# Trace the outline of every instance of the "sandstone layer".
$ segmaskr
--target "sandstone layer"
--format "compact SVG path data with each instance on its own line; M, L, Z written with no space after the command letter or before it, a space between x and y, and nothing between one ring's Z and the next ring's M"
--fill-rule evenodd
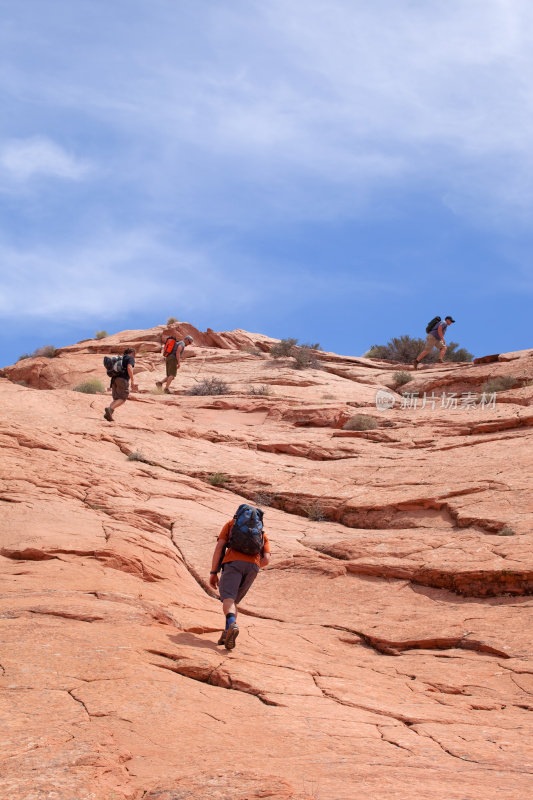
M401 389L392 388L398 364L318 352L318 368L295 370L290 359L273 360L268 354L272 339L243 331L202 333L183 323L179 332L195 336L169 395L158 393L154 382L165 374L159 351L163 327L89 340L60 350L55 358L26 359L1 371L0 574L0 799L5 800L230 800L351 800L355 797L448 800L524 800L531 795L533 764L532 522L533 350L491 356L476 363L424 367ZM219 602L207 581L217 533L242 501L262 505L273 552L270 566L261 573L239 610L240 637L233 652L216 645L223 620ZM73 391L84 379L105 377L101 357L136 346L138 390L109 423L102 416L110 396ZM228 382L228 394L196 397L185 392L212 377ZM509 375L515 388L490 397L482 394L485 381ZM378 427L366 430L345 429L355 414L371 415ZM386 392L392 408L376 408L376 393Z

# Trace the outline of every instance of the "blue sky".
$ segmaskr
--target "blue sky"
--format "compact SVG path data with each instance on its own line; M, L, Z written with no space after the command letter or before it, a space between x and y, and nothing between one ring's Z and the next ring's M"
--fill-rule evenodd
M0 86L3 104L0 119L0 367L44 344L63 346L105 331L151 327L173 315L202 329L242 328L280 338L292 336L343 354L359 355L396 335L422 336L428 318L451 313L457 321L449 336L477 355L531 347L533 164L533 5L526 0L372 0L56 0L0 0Z

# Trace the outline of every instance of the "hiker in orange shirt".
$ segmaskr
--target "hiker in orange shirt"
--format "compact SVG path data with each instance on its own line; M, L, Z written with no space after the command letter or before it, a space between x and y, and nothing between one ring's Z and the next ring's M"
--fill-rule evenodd
M170 385L177 374L177 371L180 367L180 357L186 347L193 343L193 337L188 335L182 340L178 340L177 333L173 332L166 339L163 345L162 354L165 359L166 369L166 378L162 381L156 381L156 386L161 389L165 384L164 393L171 394L169 389Z
M219 588L219 594L226 620L225 628L217 644L223 644L229 650L234 649L239 630L236 620L237 605L247 593L257 576L261 567L266 567L270 560L270 547L268 538L263 529L263 511L247 504L242 504L238 509L233 519L226 523L219 534L213 555L209 583L215 589ZM219 583L218 573L221 568L222 572Z

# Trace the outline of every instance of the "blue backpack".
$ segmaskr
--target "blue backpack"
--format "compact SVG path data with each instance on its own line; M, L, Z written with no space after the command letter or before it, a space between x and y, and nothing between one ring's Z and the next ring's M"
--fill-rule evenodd
M234 516L234 520L230 536L228 542L228 547L248 555L256 555L261 553L263 546L263 510L246 504L241 504Z

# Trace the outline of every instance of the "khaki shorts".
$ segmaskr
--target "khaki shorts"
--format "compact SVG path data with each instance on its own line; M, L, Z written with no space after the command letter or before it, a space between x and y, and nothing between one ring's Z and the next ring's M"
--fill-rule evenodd
M113 400L127 400L129 393L129 381L122 378L118 377L113 379L112 384L112 396Z
M177 359L173 355L167 356L165 360L166 364L166 373L167 377L176 377L178 368Z
M433 350L433 347L437 347L440 351L445 345L442 344L441 340L435 338L432 334L427 334L426 341L424 349L427 351Z

